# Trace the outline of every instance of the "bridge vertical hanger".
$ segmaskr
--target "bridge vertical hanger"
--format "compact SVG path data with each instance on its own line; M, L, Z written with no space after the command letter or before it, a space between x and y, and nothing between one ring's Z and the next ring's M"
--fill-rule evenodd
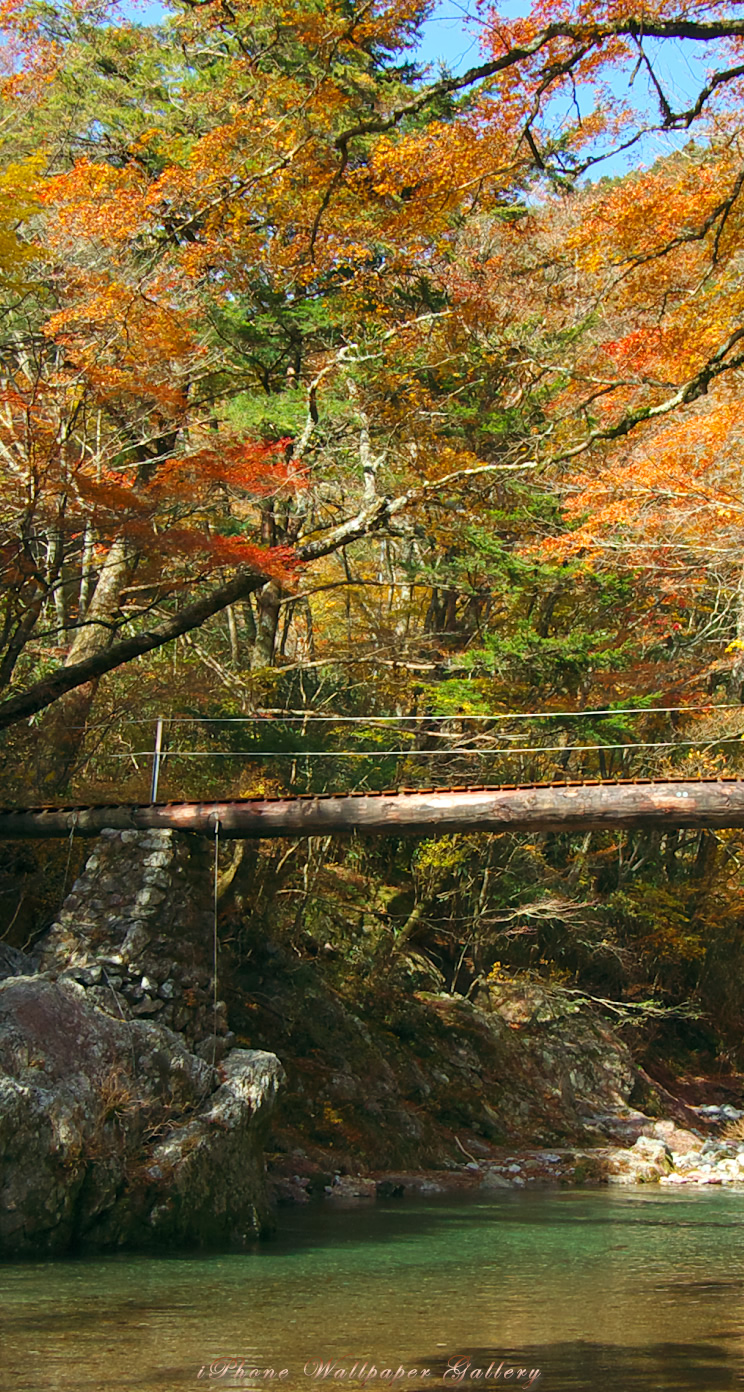
M164 723L163 718L157 718L155 737L155 743L153 755L153 762L150 800L152 804L156 803L160 768L161 763L163 728Z
M213 884L213 1023L212 1066L215 1067L216 1055L217 1027L218 983L218 908L219 886L219 845L220 817L216 816L214 822L214 861Z
M75 832L78 822L78 813L75 809L72 814L69 837L67 858L63 880L62 894L61 896L63 903L67 892L68 880L72 856Z

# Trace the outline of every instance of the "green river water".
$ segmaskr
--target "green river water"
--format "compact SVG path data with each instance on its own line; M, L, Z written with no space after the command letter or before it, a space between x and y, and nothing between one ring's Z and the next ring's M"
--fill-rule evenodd
M744 1385L744 1192L634 1190L510 1192L487 1198L381 1203L342 1209L328 1204L280 1211L280 1236L247 1253L157 1257L140 1255L0 1265L2 1337L0 1387L3 1392L181 1392L187 1389L278 1385L305 1392L329 1386L433 1388L530 1386L544 1392L695 1390L714 1392Z

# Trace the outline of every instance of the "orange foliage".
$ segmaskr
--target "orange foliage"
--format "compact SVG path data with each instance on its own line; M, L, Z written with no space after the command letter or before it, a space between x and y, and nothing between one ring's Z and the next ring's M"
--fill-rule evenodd
M355 368L343 386L381 446L389 475L378 488L427 486L426 505L434 509L436 480L483 465L550 469L565 502L564 532L545 543L553 557L641 548L659 564L665 548L685 549L697 567L714 529L737 554L744 497L738 482L740 386L734 376L717 385L717 359L744 319L744 283L740 274L742 134L723 87L703 103L712 139L629 179L571 191L571 177L604 137L611 143L632 135L638 114L609 85L641 64L643 27L630 0L537 0L526 17L509 19L483 4L485 62L478 77L446 80L428 95L399 68L422 16L419 0L351 6L341 0L236 1L182 7L171 19L183 65L173 92L174 118L161 95L112 152L94 141L54 164L40 192L49 292L39 303L35 361L14 365L0 401L6 515L25 518L24 508L77 534L90 526L99 541L127 537L152 573L166 556L174 586L216 567L249 566L278 579L291 574L291 498L310 483L285 441L251 442L224 427L225 402L261 376L245 346L270 306L280 329L299 309L325 326L297 349L298 367L282 349L261 387L268 407L297 391ZM312 527L330 527L368 498L371 469L352 483L346 443L328 461ZM8 0L4 21L22 47L24 73L54 69L33 8ZM654 0L639 13L646 28L711 21L722 13L715 3ZM550 103L568 105L591 86L595 100L581 116L556 116ZM717 41L724 59L742 52L734 31ZM246 304L238 346L230 338L231 314ZM660 126L683 128L684 120L662 112ZM483 386L483 430L474 386Z

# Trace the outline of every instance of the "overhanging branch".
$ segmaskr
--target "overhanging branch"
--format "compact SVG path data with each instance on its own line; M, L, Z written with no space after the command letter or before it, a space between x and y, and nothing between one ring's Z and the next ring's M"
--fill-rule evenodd
M7 728L28 718L58 700L68 692L86 683L98 680L110 671L152 651L203 624L206 620L235 602L245 598L264 584L266 577L257 573L242 571L229 582L219 587L203 598L185 607L168 620L152 628L146 629L112 644L107 648L73 665L60 667L25 691L9 698L0 704L0 729Z

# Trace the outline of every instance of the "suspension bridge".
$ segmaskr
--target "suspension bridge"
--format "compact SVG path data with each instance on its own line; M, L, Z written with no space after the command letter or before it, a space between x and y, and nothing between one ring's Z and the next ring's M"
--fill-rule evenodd
M264 796L237 800L55 806L0 809L0 838L92 837L107 829L124 830L172 829L211 837L246 839L354 834L433 835L457 832L561 832L642 828L744 828L744 778L723 777L582 780L518 785L406 788L387 791Z

